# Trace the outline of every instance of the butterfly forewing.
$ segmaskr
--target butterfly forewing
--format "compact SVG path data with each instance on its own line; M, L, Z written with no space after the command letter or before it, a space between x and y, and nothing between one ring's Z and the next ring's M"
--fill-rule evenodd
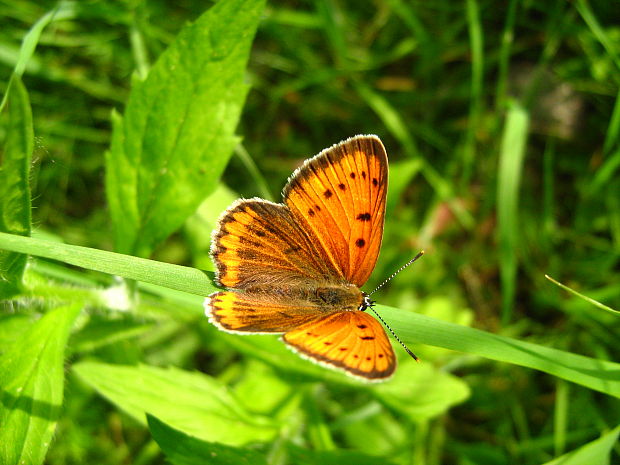
M305 162L303 166L294 173L283 192L285 204L289 207L296 220L316 237L335 269L339 270L346 281L361 286L366 282L374 267L378 256L382 238L387 187L387 159L385 148L376 136L357 136L325 150L315 157Z
M287 286L301 285L318 280L331 280L339 278L339 272L331 267L316 238L299 226L288 207L281 204L276 204L260 199L250 199L236 202L219 218L218 227L214 232L211 253L217 268L217 277L219 284L230 288L245 289L259 285L272 285L283 284Z

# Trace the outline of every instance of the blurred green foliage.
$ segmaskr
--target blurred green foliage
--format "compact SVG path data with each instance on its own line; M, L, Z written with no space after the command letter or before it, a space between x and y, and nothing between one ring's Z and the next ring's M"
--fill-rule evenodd
M155 249L152 259L211 269L207 254L213 221L233 198L259 195L276 201L287 177L304 159L350 135L373 132L382 138L390 159L390 187L383 249L368 288L372 288L421 248L428 254L383 290L379 302L440 319L605 360L618 360L619 318L569 294L544 279L545 273L609 307L620 308L620 12L615 2L576 0L485 2L474 0L437 2L310 0L267 3L253 44L246 77L251 87L236 132L242 139L221 180L204 179L212 193L178 231ZM67 346L69 363L61 412L44 418L59 421L45 463L163 464L161 448L173 463L209 463L198 454L218 453L224 463L282 463L509 464L541 464L587 443L590 463L604 463L618 431L593 441L619 424L620 406L617 399L532 370L427 346L413 347L423 360L421 368L404 358L393 382L371 388L347 382L282 352L278 340L224 335L206 323L198 298L142 284L119 282L103 275L75 270L42 260L30 260L20 298L1 304L0 351L3 356L46 328L50 318L33 322L51 307L74 298L86 303ZM31 174L34 235L113 251L114 235L105 190L106 154L112 142L112 113L125 114L128 98L187 23L196 21L210 5L200 2L0 1L0 80L6 92L14 69L22 77L32 105L35 145ZM195 406L203 415L222 415L221 404L236 410L216 432L224 434L237 421L254 441L245 449L235 448L245 440L223 440L196 426L194 439L175 429L203 396L206 404ZM156 381L160 396L186 405L176 411L136 389ZM42 360L61 360L55 347L40 349ZM140 378L125 374L116 365L137 365ZM31 59L19 47L24 38L33 43ZM260 436L247 432L266 424ZM8 128L2 126L0 140L6 141ZM169 381L183 381L183 393ZM192 461L179 444L196 454ZM59 372L50 371L57 389Z

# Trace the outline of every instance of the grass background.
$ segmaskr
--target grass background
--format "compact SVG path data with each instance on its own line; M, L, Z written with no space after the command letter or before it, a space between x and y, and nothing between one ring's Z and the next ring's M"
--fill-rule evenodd
M410 312L604 360L618 360L619 319L563 291L544 278L545 273L610 307L619 308L620 193L620 98L620 14L611 1L432 2L379 1L371 3L319 0L304 2L270 2L263 12L244 77L250 88L233 138L225 146L234 153L218 183L225 162L205 161L194 194L198 211L176 225L170 205L152 210L157 226L148 241L124 243L118 226L131 229L132 212L151 211L139 204L125 216L113 205L130 181L118 175L116 196L109 184L114 167L124 176L133 168L142 180L158 163L137 162L118 135L144 136L118 126L145 113L140 108L140 83L187 23L198 19L206 9L201 2L64 3L52 14L54 2L1 2L0 81L7 84L17 66L31 101L35 139L31 174L33 235L50 240L147 256L160 261L212 270L207 252L214 219L234 198L258 195L275 200L294 167L321 149L357 133L378 133L390 157L390 183L384 245L369 290L421 248L428 253L381 292L379 302ZM618 399L536 371L459 352L412 344L424 364L412 365L403 356L397 380L378 387L361 386L297 361L269 338L243 338L220 334L201 317L200 298L35 259L27 267L19 293L3 304L0 348L4 357L45 334L59 343L69 338L65 354L41 359L41 365L66 363L63 406L44 414L31 408L31 416L59 421L45 463L163 463L162 447L174 463L206 463L175 455L170 448L184 440L195 450L216 451L234 463L319 463L540 464L588 443L599 451L595 461L573 463L603 463L611 445L596 439L619 424ZM210 100L188 100L200 128L229 119L233 131L236 114L218 112ZM193 48L192 64L204 56L218 56L218 32L196 38L184 29ZM177 94L169 103L159 95L146 138L180 106ZM26 33L49 14L31 59L25 62L19 45ZM85 304L69 337L66 314L52 308L77 299ZM177 71L158 78L183 96L186 85ZM201 411L180 429L180 404ZM224 73L227 67L192 74L196 83ZM124 385L158 386L158 390L123 392ZM244 85L231 89L231 100L243 101ZM215 423L223 437L200 436ZM226 156L223 141L209 142ZM189 377L194 369L214 377ZM209 441L194 444L184 433ZM192 387L181 392L169 380ZM142 409L155 415L146 423ZM130 120L132 100L138 116ZM56 392L50 403L61 405Z

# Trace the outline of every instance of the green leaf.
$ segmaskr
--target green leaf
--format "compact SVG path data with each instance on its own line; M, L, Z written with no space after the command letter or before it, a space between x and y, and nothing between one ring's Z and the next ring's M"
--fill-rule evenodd
M123 318L111 319L93 315L86 326L71 336L70 347L72 352L85 352L92 351L104 346L119 342L126 339L136 337L152 329L154 323L147 323L133 320L130 316Z
M213 270L213 264L210 256L211 232L217 227L217 221L224 210L226 210L239 196L232 191L223 184L219 183L216 188L201 204L196 211L186 222L184 226L184 230L186 234L186 238L191 248L191 254L194 266L202 269Z
M31 154L33 150L33 134L32 117L28 94L19 77L14 74L7 92L7 112L2 114L5 136L3 151L0 155L0 232L7 232L26 236L30 236L31 224L31 205L29 179ZM18 293L27 258L25 255L0 250L0 299L8 298Z
M406 360L400 363L394 376L389 382L378 385L373 389L379 399L394 410L409 417L411 421L418 422L438 416L446 412L449 408L462 402L469 397L469 388L465 382L455 376L437 369L430 363L417 363L412 360Z
M250 48L264 5L264 0L229 0L219 2L192 24L186 26L153 67L145 81L137 84L132 92L123 118L115 114L111 149L106 158L107 196L114 226L117 251L143 256L148 255L153 247L181 226L215 187L238 141L234 133L248 89L245 79L245 70Z
M276 433L276 425L261 415L251 415L240 404L225 385L207 375L170 368L166 369L141 365L137 366L114 365L96 362L81 362L73 367L74 371L88 384L121 409L142 423L146 421L145 413L150 413L176 429L200 439L236 446L258 441L272 440Z
M620 433L620 425L599 438L575 450L544 464L545 465L609 465L610 461L610 455L614 446L617 445L618 437Z
M289 453L289 463L297 465L313 465L317 464L326 465L339 465L344 464L367 465L389 465L393 463L387 460L383 457L372 456L360 452L344 450L337 450L321 451L304 449L298 446L289 443L286 448Z
M504 129L500 154L497 192L499 259L500 263L502 294L502 318L503 324L509 322L512 312L512 307L516 290L517 257L518 237L520 229L518 218L518 203L521 174L527 138L529 117L525 109L517 104L513 104L508 112Z
M196 464L225 465L267 465L267 460L260 454L250 449L236 448L215 443L207 442L183 433L167 425L152 415L147 415L148 426L154 439L163 451L169 461L175 465L192 465Z
M40 320L29 328L0 358L0 378L2 385L0 412L0 464L39 464L43 461L54 431L62 403L64 375L63 366L65 348L71 327L80 310L79 306L74 305L58 308L48 313Z
M22 334L34 323L34 315L21 313L0 313L0 355L6 351L14 342L20 339Z
M386 383L376 384L369 384L353 379L341 372L326 369L301 358L288 349L278 338L266 336L245 336L222 334L227 344L276 368L281 372L322 380L331 383L337 383L362 388L370 388L373 393L381 402L402 414L409 416L414 422L435 417L445 412L451 407L460 403L469 397L469 389L466 383L451 374L440 371L428 362L415 363L413 360L405 359L399 365L393 378ZM260 389L256 388L258 393L260 399Z

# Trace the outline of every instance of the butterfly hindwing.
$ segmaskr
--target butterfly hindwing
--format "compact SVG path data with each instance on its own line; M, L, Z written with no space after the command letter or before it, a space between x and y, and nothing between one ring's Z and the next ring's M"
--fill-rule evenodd
M381 244L384 222L388 169L386 152L380 140L375 136L356 136L327 149L308 161L294 173L283 191L284 201L297 221L309 235L315 237L334 268L340 271L346 281L361 286L366 282L375 265Z
M396 359L390 342L380 323L371 316L361 311L337 312L307 323L284 334L283 340L295 349L306 356L318 362L342 369L352 375L368 379L383 379L389 377L394 372L396 365Z
M320 311L316 306L305 302L286 301L282 299L271 298L266 295L261 296L241 292L221 291L210 295L204 303L205 310L209 320L219 328L227 332L250 333L283 333L298 327L316 319Z

